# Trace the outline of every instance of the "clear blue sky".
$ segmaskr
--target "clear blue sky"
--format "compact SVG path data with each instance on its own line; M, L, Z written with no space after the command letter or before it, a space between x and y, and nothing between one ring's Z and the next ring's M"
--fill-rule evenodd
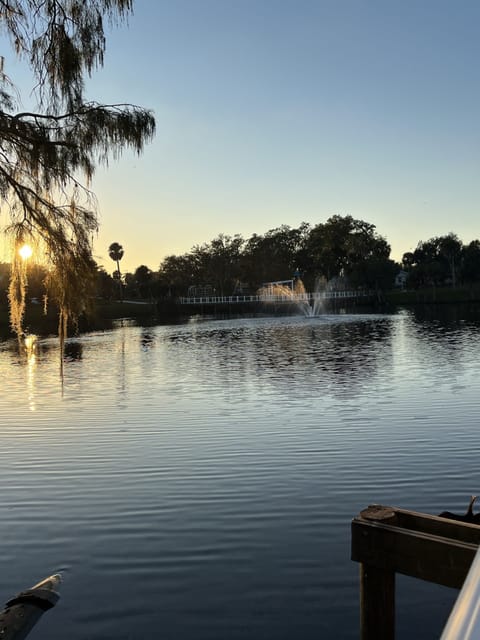
M398 259L421 240L453 231L465 242L480 236L479 214L480 171L480 3L476 0L172 0L137 0L129 25L109 33L105 66L88 85L90 97L107 102L131 102L154 109L158 128L157 137L140 158L129 154L97 173L93 186L99 199L101 228L94 254L111 271L114 265L108 258L107 245L116 240L125 247L124 269L132 270L142 263L156 270L165 254L181 253L222 233L248 236L285 224L295 227L304 221L316 224L335 214L348 214L375 224L392 246L392 257Z

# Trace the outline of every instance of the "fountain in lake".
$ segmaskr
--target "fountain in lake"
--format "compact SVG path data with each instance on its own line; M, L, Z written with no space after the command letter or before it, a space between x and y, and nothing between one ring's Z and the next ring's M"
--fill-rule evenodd
M296 307L305 317L314 317L320 315L323 311L323 296L322 294L326 284L324 279L319 279L312 294L306 292L305 286L300 278L296 278L292 280L267 283L259 289L258 294L264 303L274 303L285 302L290 303Z

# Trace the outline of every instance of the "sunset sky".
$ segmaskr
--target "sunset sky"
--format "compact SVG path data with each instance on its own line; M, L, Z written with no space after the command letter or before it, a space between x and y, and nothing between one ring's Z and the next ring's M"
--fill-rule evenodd
M156 270L165 255L182 253L223 233L249 236L285 224L295 227L304 221L316 224L335 214L348 214L375 224L392 246L392 257L398 259L422 239L455 231L464 242L480 236L478 209L480 189L480 38L480 3L476 0L288 0L137 0L129 25L109 33L105 66L88 85L89 97L105 102L130 102L154 109L157 120L157 137L140 158L129 153L96 175L93 186L99 200L101 230L95 242L95 256L110 272L115 268L106 251L113 240L124 246L123 269L133 270L142 263ZM15 81L15 64L6 50L5 63Z

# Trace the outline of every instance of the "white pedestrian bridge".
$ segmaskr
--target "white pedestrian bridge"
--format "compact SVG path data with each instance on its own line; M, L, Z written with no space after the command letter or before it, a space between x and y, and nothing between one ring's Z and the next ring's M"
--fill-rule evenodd
M185 305L228 304L253 303L288 303L292 304L313 303L324 300L353 299L372 297L373 292L364 290L351 290L347 291L325 291L309 293L297 293L293 292L283 293L264 293L251 295L183 297L178 298L179 303Z

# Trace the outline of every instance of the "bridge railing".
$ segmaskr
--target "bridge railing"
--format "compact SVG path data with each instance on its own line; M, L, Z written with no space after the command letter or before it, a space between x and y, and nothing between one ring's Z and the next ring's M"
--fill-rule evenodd
M221 296L179 297L179 303L185 305L218 304L262 303L288 303L309 302L313 300L357 298L372 296L372 291L328 291L309 293L292 293L291 295L275 294Z

